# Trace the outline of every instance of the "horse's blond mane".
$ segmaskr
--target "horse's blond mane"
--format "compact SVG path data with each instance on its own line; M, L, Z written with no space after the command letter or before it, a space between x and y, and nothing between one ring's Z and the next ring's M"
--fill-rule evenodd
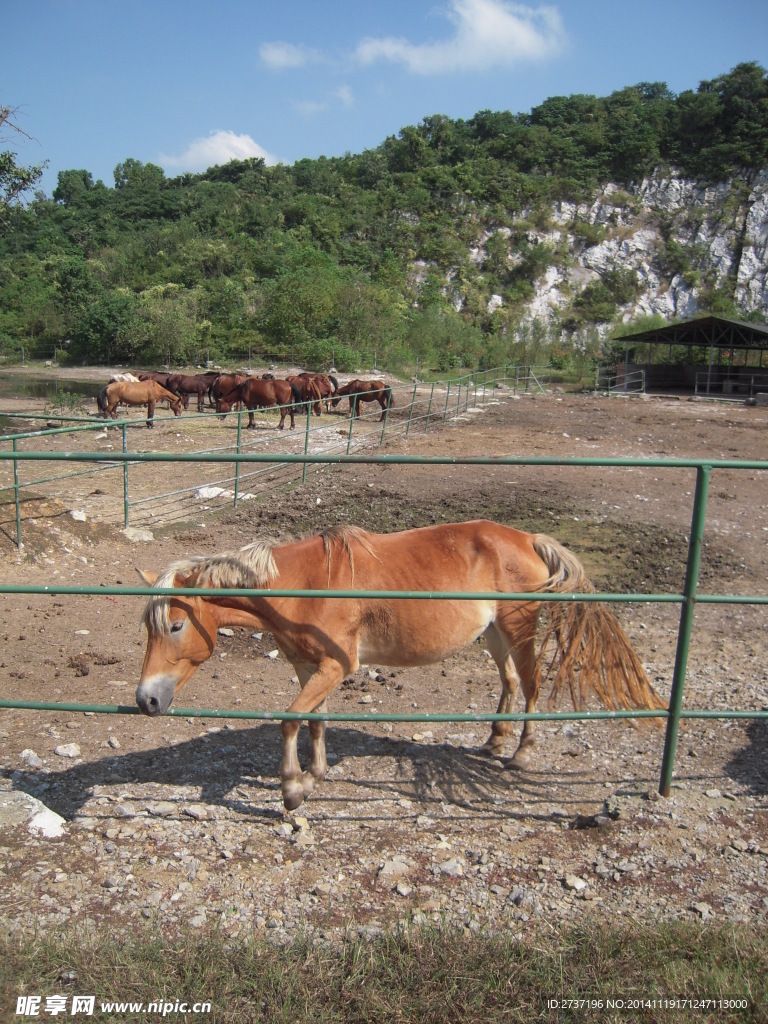
M352 541L358 542L372 557L377 557L370 543L366 537L366 531L356 526L347 525L331 527L321 533L328 569L329 581L331 569L331 557L334 546L339 545L343 548L349 560L350 567L353 579L355 574L354 555L352 545Z
M162 589L174 587L178 576L190 581L189 586L217 588L262 588L279 575L273 557L274 542L266 540L257 540L238 550L223 552L208 556L196 556L172 563L158 578L154 586ZM152 633L167 633L170 629L169 610L170 598L168 594L149 597L142 619Z

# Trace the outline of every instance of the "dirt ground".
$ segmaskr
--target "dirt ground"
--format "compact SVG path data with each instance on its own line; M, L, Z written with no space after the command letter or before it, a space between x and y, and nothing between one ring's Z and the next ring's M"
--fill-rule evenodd
M234 936L252 927L290 935L303 923L327 931L350 923L374 929L406 917L454 921L463 926L555 927L584 913L641 920L685 916L765 922L768 911L768 731L764 721L689 720L679 738L672 797L657 798L664 730L602 721L541 723L534 766L522 774L476 752L488 732L484 723L335 723L328 728L330 775L293 817L283 814L278 779L279 731L274 723L175 717L161 718L0 709L0 797L28 792L67 820L61 838L41 838L20 819L0 830L0 914L11 929L156 919L167 927L226 927ZM121 475L31 488L24 506L22 554L15 547L15 522L3 491L0 584L135 585L135 567L159 570L177 558L241 546L259 535L285 539L344 522L384 531L483 517L555 536L578 554L599 591L679 594L684 575L696 472L679 468L356 465L315 468L304 486L278 487L233 509L189 501L184 514L141 518L152 540L131 539L119 527ZM768 460L768 409L666 397L619 399L561 393L516 396L502 391L486 409L389 439L380 453L428 456L559 456ZM18 596L0 593L0 692L5 698L131 705L144 651L140 596ZM744 710L768 708L768 622L764 605L697 605L684 702L685 708ZM768 477L756 469L727 469L711 476L700 580L702 594L768 594ZM331 712L494 712L500 682L481 640L440 666L407 671L371 665L344 682L331 700ZM283 710L294 694L293 671L268 636L238 630L220 637L216 653L176 699L185 708ZM677 602L622 605L619 616L661 696L669 697L680 612ZM185 450L218 442L226 426L165 420L139 439L146 450ZM157 489L170 473L166 464L146 469L146 487ZM340 412L327 418L328 431L343 435L348 421Z

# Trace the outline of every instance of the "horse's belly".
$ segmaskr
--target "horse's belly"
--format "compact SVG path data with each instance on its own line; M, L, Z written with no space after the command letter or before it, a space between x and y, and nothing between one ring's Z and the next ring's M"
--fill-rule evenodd
M398 602L395 612L390 606L385 613L371 617L359 634L358 657L361 664L377 663L395 667L404 667L437 663L459 650L482 634L495 617L495 607L486 601L453 602L421 600Z

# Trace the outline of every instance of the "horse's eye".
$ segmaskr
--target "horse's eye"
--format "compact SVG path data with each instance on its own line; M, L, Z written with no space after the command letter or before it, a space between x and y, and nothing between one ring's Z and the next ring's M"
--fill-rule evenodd
M183 628L184 622L183 620L175 620L171 625L171 633L177 633Z

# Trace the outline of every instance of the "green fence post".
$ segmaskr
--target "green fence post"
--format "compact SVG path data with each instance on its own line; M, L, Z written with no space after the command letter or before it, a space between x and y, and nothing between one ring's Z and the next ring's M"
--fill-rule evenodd
M450 394L451 382L449 381L447 382L446 397L443 416L443 423L445 424L447 418L447 414Z
M129 494L128 471L128 464L127 460L123 464L123 480L124 502L124 526L126 529L129 525ZM122 428L122 450L124 454L127 453L127 424L123 421Z
M310 429L312 408L312 404L309 400L306 404L307 408L307 418L305 432L304 454L308 455ZM307 462L304 460L302 468L302 484L306 484L307 472Z
M409 411L409 415L405 433L407 437L409 432L414 410L417 387L417 383L414 384L412 397Z
M429 400L427 413L426 417L425 428L425 434L428 430L429 422L435 387L435 383L433 381L432 385Z
M18 461L14 458L13 465L14 490L16 517L17 539L17 547L20 552L22 550L21 527L20 502L20 495L18 469ZM13 452L17 454L17 440L13 439Z
M355 418L354 414L352 409L350 409L350 419L348 435L347 439L347 443L346 454L349 455L351 450L353 433L353 429Z
M669 796L673 771L681 711L685 678L696 599L709 482L711 466L701 464L697 469L697 475L684 589L684 600L682 605L666 732L659 791L662 796Z
M237 411L237 424L236 451L239 456L241 454L242 436L242 417L243 413L242 408ZM234 500L233 507L237 508L239 496L239 487L241 464L237 459L235 469L234 494ZM249 368L250 366L250 351L249 353Z

